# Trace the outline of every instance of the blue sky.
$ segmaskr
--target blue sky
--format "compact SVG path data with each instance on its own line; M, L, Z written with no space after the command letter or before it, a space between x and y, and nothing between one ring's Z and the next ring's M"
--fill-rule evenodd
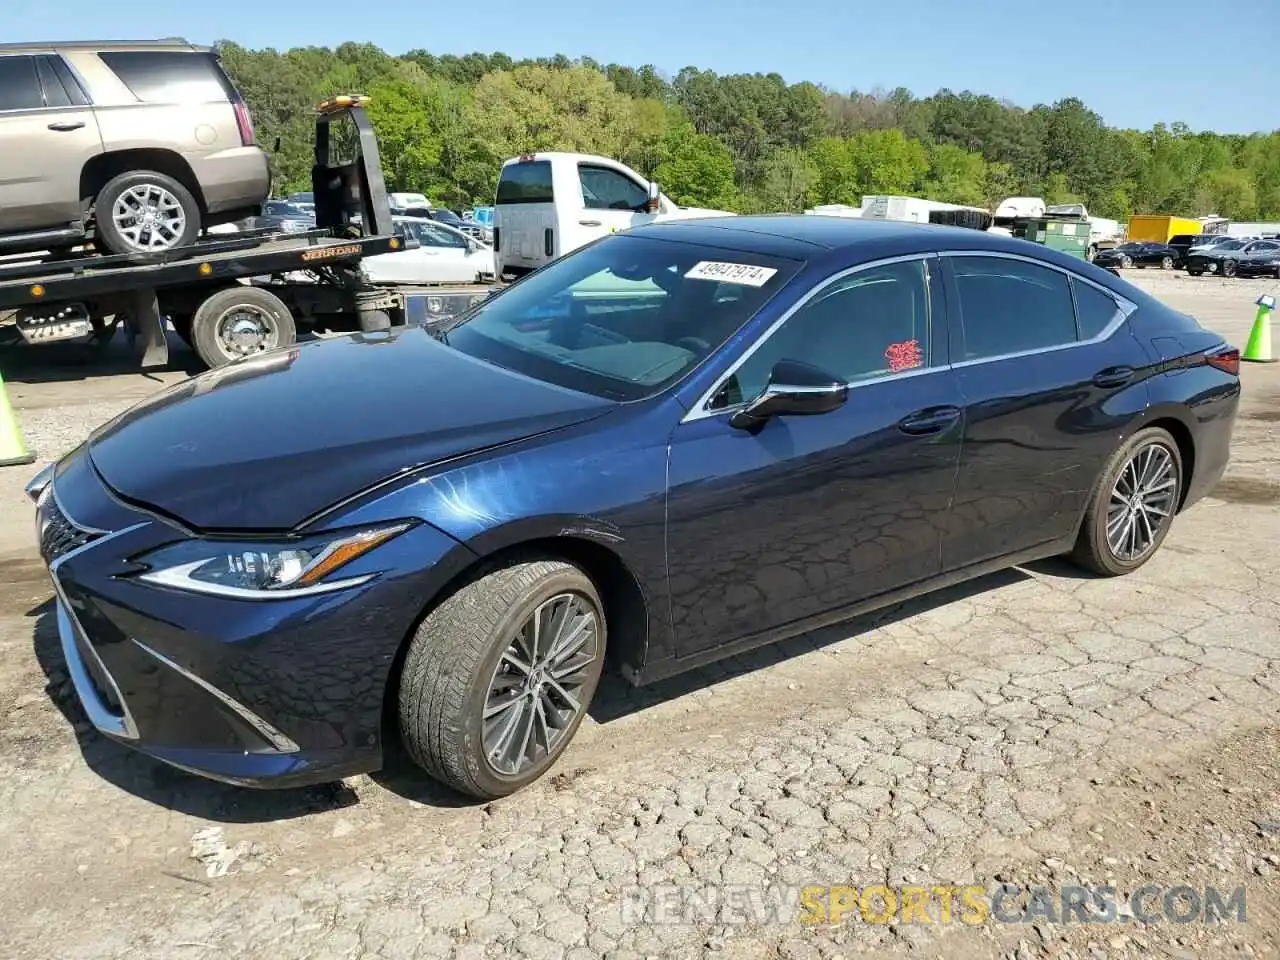
M31 5L27 16L6 20L0 40L115 39L179 35L201 43L225 37L251 47L331 46L346 40L370 41L396 54L418 46L436 52L503 51L517 58L557 53L636 65L650 62L670 74L689 64L722 72L778 72L790 81L810 80L839 90L905 87L922 96L946 87L987 93L1026 106L1076 95L1114 126L1146 128L1156 122L1184 121L1194 128L1240 133L1280 128L1280 81L1275 49L1280 37L1280 0L1245 0L1221 7L1210 0L1082 0L1052 4L1037 0L806 0L792 3L760 0L543 0L460 2L353 2L346 0L229 0L186 4L171 0L58 0L57 4ZM1197 82L1185 68L1204 65L1226 78ZM1252 37L1256 51L1239 43Z

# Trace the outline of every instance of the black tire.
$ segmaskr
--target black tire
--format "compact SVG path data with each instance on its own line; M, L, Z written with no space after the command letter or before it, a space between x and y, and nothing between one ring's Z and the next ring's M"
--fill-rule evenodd
M400 731L407 751L429 774L465 794L485 800L509 795L539 778L554 764L576 732L598 684L603 664L607 629L603 605L591 580L577 567L558 560L530 560L498 568L473 579L433 610L422 622L411 641L401 674L398 705ZM583 708L561 734L555 749L518 774L501 773L490 765L483 742L483 714L490 683L507 647L523 623L544 601L568 592L590 604L598 622L597 654L578 692Z
M95 239L111 253L122 254L156 254L196 242L201 228L201 214L198 202L188 189L175 179L159 172L143 170L120 174L108 182L99 193L94 203ZM182 229L175 234L160 231L165 243L154 247L142 247L132 241L122 233L112 214L115 204L128 190L149 184L168 192L179 204L183 216Z
M203 362L212 369L229 362L277 348L292 346L296 341L296 326L287 305L273 293L260 287L238 284L213 294L204 301L193 315L191 323L191 344ZM233 313L241 311L244 323L262 328L261 342L255 346L246 339L239 348L225 337L224 321L236 322Z
M1229 278L1235 276L1236 272L1236 262L1229 259L1222 264L1222 275Z
M1146 563L1159 549L1171 528L1177 505L1181 502L1184 481L1182 461L1178 446L1171 434L1162 428L1150 427L1137 432L1115 452L1102 472L1091 496L1076 544L1069 558L1078 565L1101 576L1117 576L1129 573ZM1106 532L1111 495L1121 472L1133 457L1142 450L1158 443L1171 456L1176 482L1172 497L1174 507L1156 532L1151 545L1142 555L1132 560L1122 559L1115 554L1107 540Z
M1166 256L1162 258L1160 266L1162 270L1168 271L1173 269L1174 265L1174 259L1170 256Z

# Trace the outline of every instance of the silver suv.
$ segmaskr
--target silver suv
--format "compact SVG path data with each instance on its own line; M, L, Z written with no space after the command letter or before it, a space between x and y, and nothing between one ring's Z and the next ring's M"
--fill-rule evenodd
M257 214L271 187L267 157L256 144L250 113L211 50L178 40L125 43L0 44L0 252L54 249L83 244L89 239L112 253L157 253L194 241L203 228Z

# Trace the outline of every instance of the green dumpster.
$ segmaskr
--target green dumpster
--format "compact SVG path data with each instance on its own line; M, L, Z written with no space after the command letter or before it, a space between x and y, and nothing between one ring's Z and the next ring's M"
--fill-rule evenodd
M1018 218L1011 230L1014 236L1043 245L1069 255L1087 259L1090 237L1090 225L1087 220L1064 218Z

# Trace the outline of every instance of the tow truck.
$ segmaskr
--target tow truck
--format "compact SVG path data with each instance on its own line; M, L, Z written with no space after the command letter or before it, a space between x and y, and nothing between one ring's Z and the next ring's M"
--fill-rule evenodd
M123 325L131 340L142 344L140 363L145 369L169 364L166 320L210 368L295 344L299 327L317 332L378 332L409 323L433 327L488 297L495 287L477 284L442 287L380 287L370 284L360 266L363 258L411 248L417 242L394 231L376 137L366 109L368 97L344 94L324 101L318 106L315 124L315 164L311 172L317 229L299 233L255 231L206 235L195 243L157 254L106 255L80 250L0 266L0 321L13 320L26 343L39 344L89 336L106 341Z

